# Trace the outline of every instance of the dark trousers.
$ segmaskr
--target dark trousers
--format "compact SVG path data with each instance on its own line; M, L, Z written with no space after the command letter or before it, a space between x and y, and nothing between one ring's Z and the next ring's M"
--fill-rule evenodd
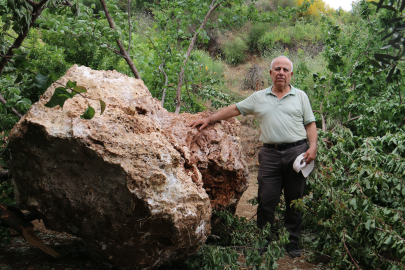
M306 184L306 179L301 172L297 173L293 168L293 162L299 155L307 151L308 146L305 142L304 144L286 149L281 151L276 149L262 147L259 153L259 166L258 181L259 185L258 194L257 224L259 228L263 228L268 221L273 227L274 223L274 214L276 207L279 203L282 190L284 190L284 194L286 205L286 209L284 221L285 226L290 234L290 242L294 242L298 243L298 239L300 234L302 222L302 213L290 207L291 201L298 199L303 197Z

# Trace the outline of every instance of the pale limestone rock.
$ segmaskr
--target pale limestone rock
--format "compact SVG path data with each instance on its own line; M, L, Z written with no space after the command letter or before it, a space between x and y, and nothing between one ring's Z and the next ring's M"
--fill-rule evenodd
M43 105L49 100L58 84L53 84L12 130L10 136L11 160L9 165L15 182L17 201L21 208L38 212L49 229L68 232L83 238L92 254L98 259L119 267L150 269L172 260L181 260L196 252L205 241L210 232L210 220L212 208L227 208L234 210L238 201L248 184L247 169L236 133L240 123L235 119L213 124L201 131L187 127L189 121L210 114L206 112L194 115L169 113L153 98L143 82L114 71L97 71L74 65L58 82L64 85L70 80L86 88L91 99L103 99L108 107L100 117L100 106L97 100L84 99L78 95L66 101L64 107L47 108ZM95 117L89 121L79 117L87 107L87 103L97 110Z

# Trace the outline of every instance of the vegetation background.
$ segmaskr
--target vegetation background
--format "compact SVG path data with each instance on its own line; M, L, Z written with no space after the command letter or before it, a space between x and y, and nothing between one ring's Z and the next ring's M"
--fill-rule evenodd
M7 170L8 151L7 140L9 131L51 83L61 76L74 64L89 66L94 69L115 70L128 75L142 78L154 97L158 98L168 111L196 113L205 110L215 110L241 100L258 90L270 86L271 82L268 72L271 60L276 56L287 55L294 63L293 85L307 92L316 116L319 133L316 169L309 178L306 196L294 205L304 213L305 233L301 244L306 250L306 260L315 260L322 255L330 269L405 269L405 223L404 219L405 195L405 152L404 135L405 113L403 62L405 40L402 33L405 29L404 10L405 0L356 1L351 12L330 9L322 0L305 1L301 0L230 0L226 1L188 0L126 0L92 0L62 1L0 0L0 203L15 204L11 177ZM263 246L271 228L259 230L253 221L223 212L214 213L219 221L207 242L196 255L180 265L168 266L177 269L276 269L278 259L284 256L284 246L288 241L288 234L281 225L284 208L281 202L276 212L280 220L276 226L277 234L263 258L258 255L258 248ZM251 134L244 145L253 173L256 168L257 133L258 125L252 118L241 118L245 134ZM56 91L51 106L63 106L65 99L86 91L71 83ZM7 247L11 241L10 230L0 227L0 245ZM100 99L101 111L97 112L90 106L81 117L90 119L94 114L103 112L103 101ZM9 265L2 265L0 259L0 269L14 269ZM34 11L41 5L40 17ZM105 10L112 16L107 19Z

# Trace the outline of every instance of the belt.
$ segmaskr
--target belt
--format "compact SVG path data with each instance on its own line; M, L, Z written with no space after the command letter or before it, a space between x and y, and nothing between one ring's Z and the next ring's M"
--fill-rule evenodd
M263 146L263 147L275 149L279 150L283 150L300 145L306 143L306 139L301 140L296 142L289 143L271 144L264 143Z

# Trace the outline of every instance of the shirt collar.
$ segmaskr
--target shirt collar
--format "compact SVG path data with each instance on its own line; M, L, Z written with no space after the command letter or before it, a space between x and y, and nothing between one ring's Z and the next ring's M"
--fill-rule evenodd
M290 84L291 88L290 92L285 95L287 95L291 94L292 95L296 95L296 88L294 87ZM270 94L275 95L272 91L273 86L270 87L266 89L266 94Z

